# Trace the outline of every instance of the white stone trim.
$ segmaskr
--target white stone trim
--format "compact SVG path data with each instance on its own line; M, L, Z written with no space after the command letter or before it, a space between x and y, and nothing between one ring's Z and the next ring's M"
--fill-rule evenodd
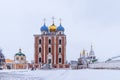
M43 57L42 56L39 52L39 57Z
M59 35L58 40L63 38L60 36Z
M42 47L42 45L38 45L38 47Z
M58 36L60 33L63 34L65 33L62 31L58 31L57 34Z

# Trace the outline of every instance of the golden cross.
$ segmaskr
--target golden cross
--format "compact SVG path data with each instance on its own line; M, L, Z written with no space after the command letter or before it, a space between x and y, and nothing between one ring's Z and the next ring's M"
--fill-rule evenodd
M46 20L44 17L44 25Z
M60 26L61 24L62 19L60 17L59 21L60 19Z
M53 23L54 25L54 19L56 18L52 17Z

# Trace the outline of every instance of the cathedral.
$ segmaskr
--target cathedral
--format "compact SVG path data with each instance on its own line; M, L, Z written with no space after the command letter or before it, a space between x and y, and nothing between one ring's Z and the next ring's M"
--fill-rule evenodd
M54 18L52 23L53 24L48 27L46 25L45 20L43 26L40 27L41 34L38 34L34 35L34 41L35 39L34 46L35 51L34 56L34 61L35 65L39 65L40 68L42 68L42 66L47 65L49 65L49 67L54 68L65 68L69 65L66 64L66 36L64 32L65 30L61 23L61 19L60 22L59 26L56 26L54 22Z

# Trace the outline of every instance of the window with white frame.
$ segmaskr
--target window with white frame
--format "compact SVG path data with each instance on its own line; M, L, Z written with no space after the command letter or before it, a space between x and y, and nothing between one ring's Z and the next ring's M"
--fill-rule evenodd
M42 42L40 38L39 40L39 44L43 43Z
M41 57L39 57L39 63L43 62L42 61Z
M51 47L49 47L48 50L49 53L51 53Z
M48 43L51 44L51 39L50 40L49 38Z
M41 51L41 47L39 47L39 53L41 53L42 49Z
M16 60L19 60L19 57L16 57Z
M59 40L59 44L62 44L62 40L60 38Z
M62 51L61 47L60 46L58 51L59 51L60 54Z
M62 59L60 57L58 61L60 62L58 63L62 63Z

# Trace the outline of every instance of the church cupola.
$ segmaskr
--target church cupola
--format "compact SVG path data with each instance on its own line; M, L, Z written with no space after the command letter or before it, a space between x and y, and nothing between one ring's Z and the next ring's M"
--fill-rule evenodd
M26 58L25 54L21 52L21 49L19 49L19 52L15 54L14 59L16 64L17 63L25 63L26 62Z
M44 24L40 29L43 34L46 34L48 32L48 28L45 23L45 18L44 20Z
M56 32L57 27L55 26L54 22L54 18L51 19L53 19L53 23L50 27L49 25L49 31L52 32Z
M54 22L49 28L50 32L56 32L56 25L55 27Z
M64 29L61 24L60 24L57 29L57 31L63 31L64 33Z
M57 29L58 34L63 34L65 30L63 26L61 24L61 18L60 20L60 24L57 28Z
M17 56L25 56L25 54L21 52L21 49L19 49L19 52L14 55Z
M45 23L44 24L41 28L40 30L43 31L48 32L48 28Z

